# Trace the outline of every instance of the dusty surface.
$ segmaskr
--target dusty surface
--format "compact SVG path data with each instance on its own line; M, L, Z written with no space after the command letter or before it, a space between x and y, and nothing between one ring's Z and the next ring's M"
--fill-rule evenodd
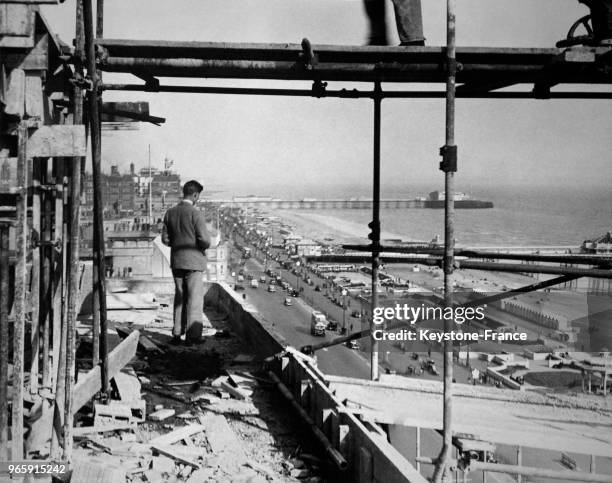
M317 447L311 440L309 433L274 386L268 380L260 362L255 361L238 338L232 334L224 315L213 311L205 311L211 327L205 329L204 343L192 346L170 346L169 307L162 306L156 311L141 311L138 317L126 314L129 324L119 312L109 312L115 323L138 329L161 349L147 352L139 349L138 355L124 371L135 388L140 382L142 398L146 403L147 419L128 429L83 435L75 439L75 461L79 461L77 481L92 481L104 473L107 477L98 481L188 481L192 483L207 481L322 481L323 463ZM203 424L206 429L162 448L184 457L185 462L162 454L152 446L155 438L183 427ZM246 395L244 400L238 399L219 386L220 381L228 383L228 373L237 383L235 387ZM85 408L77 419L77 427L91 427L94 423L92 408ZM175 415L160 421L151 421L151 414L160 408L174 410ZM228 442L229 447L220 453L219 445ZM113 398L122 396L116 391ZM169 301L161 299L163 306ZM104 422L111 426L117 422ZM81 350L86 353L87 344ZM206 421L216 423L211 426Z
M544 395L516 391L500 390L458 384L454 386L453 410L455 431L472 435L478 439L499 443L562 451L574 451L608 457L612 454L612 407L609 398ZM402 379L400 384L389 383L374 387L368 384L334 381L331 386L341 400L347 399L356 406L372 412L375 419L410 426L437 429L442 428L442 386L440 382Z

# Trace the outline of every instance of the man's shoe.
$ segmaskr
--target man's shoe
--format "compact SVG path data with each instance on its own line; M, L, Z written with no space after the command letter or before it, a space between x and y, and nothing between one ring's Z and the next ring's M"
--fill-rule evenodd
M180 337L181 336L173 336L171 341L170 342L171 345L181 345L182 341Z

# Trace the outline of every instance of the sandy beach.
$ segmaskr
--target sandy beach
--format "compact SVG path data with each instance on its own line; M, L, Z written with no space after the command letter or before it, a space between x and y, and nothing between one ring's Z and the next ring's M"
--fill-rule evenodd
M280 217L287 222L293 225L295 232L305 237L321 241L332 238L335 243L365 243L369 241L367 237L369 232L367 225L308 211L273 210L274 214ZM402 239L405 241L412 241L399 234L383 231L381 231L381 239Z
M335 243L369 243L368 237L369 229L366 225L309 211L274 210L274 214L293 226L294 232L304 237L322 241L332 238ZM498 292L505 286L509 288L515 288L535 282L534 278L520 274L487 272L471 270L464 270L455 272L455 280L460 287L475 287L492 292ZM436 287L442 284L443 277L440 269L433 267L420 267L420 272L413 272L413 264L386 265L386 271L403 279L418 281L428 288ZM381 239L402 239L406 241L413 241L394 233L382 231Z

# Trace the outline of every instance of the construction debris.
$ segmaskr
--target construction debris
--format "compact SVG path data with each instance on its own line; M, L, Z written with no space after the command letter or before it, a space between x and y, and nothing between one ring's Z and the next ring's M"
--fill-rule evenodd
M149 419L153 420L154 421L161 421L166 419L175 415L176 411L173 409L169 409L165 408L167 409L161 409L149 415Z

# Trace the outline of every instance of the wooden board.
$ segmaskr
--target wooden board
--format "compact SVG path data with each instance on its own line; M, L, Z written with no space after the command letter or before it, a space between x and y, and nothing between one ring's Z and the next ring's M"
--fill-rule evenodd
M18 37L23 36L28 36L32 35L34 26L34 11L27 4L12 4L0 3L0 37L5 36L14 36Z
M28 141L28 156L33 157L84 157L87 153L87 145L84 125L52 125L48 126L43 126L33 132Z
M175 448L171 446L159 446L155 445L157 446L152 446L152 449L165 456L167 456L175 460L180 463L191 466L196 469L199 469L201 466L197 463L193 461L188 457L186 457L180 454L180 448ZM199 452L201 453L197 456L203 456L203 452Z
M73 408L73 413L75 413L89 401L101 388L102 383L100 366L96 366L84 376L79 379L74 389ZM108 377L112 378L135 356L139 337L139 331L134 331L112 351L108 354Z
M34 45L34 41L33 37L25 36L21 37L11 36L0 36L0 48L4 48L9 49L13 48L22 50L32 48Z
M45 121L45 115L42 80L38 75L34 74L35 75L27 75L25 84L25 113L30 118L37 118L38 120Z
M35 45L24 52L15 53L6 55L4 58L5 63L8 68L19 68L26 71L31 70L47 70L49 66L49 58L48 54L49 50L49 35L45 33L45 34L35 36Z
M19 118L23 117L25 110L25 90L26 88L25 73L22 69L17 68L10 71L8 78L8 86L5 95L5 107L4 111L6 114L15 116Z
M151 351L163 353L164 351L152 340L147 336L145 334L141 334L138 346L147 352L151 352ZM133 330L125 326L115 324L115 329L119 336L123 338L128 336Z
M162 446L167 446L184 439L189 438L197 433L202 432L205 428L204 426L197 424L191 424L174 430L169 433L160 436L149 441L149 445Z
M223 415L209 413L199 417L200 424L205 427L206 437L214 455L219 457L222 467L226 467L228 471L234 469L239 468L248 461L240 442L231 428Z

